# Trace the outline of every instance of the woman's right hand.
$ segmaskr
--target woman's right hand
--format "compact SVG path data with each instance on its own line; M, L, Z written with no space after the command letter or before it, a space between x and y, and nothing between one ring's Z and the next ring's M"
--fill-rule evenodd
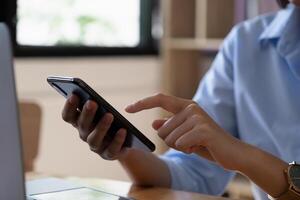
M115 135L114 139L110 142L108 142L106 135L114 119L112 113L107 113L101 118L97 124L94 124L93 122L98 106L95 102L89 100L85 104L81 112L77 109L79 106L79 98L75 95L71 95L67 100L64 107L62 112L62 116L63 120L72 125L78 130L80 138L89 145L91 150L99 155L104 159L109 160L114 160L119 159L126 154L127 149L122 147L125 141L126 135L127 134L125 129L119 129Z

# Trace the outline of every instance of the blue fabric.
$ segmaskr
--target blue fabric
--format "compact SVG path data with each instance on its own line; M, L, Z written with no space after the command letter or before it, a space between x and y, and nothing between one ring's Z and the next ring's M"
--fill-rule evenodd
M238 25L234 28L225 40L211 68L202 81L194 98L205 111L222 127L236 137L271 153L288 162L293 161L300 161L300 38L300 8L291 5L286 9L281 11L256 18ZM170 170L172 179L172 188L209 194L222 194L227 184L233 176L234 172L228 172L212 163L195 155L188 155L175 150L171 150L161 157L167 164ZM267 196L253 184L254 195L257 200L267 200Z

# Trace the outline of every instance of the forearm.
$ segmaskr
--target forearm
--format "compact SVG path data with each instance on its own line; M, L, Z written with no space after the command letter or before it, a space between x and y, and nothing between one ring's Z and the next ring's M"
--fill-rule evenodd
M160 159L154 154L138 150L133 149L129 149L127 153L123 157L118 160L127 172L134 184L145 186L171 187L170 186L171 179L170 174L168 167L165 162Z
M284 172L284 170L288 168L288 164L272 155L251 145L246 144L241 141L238 145L240 150L238 155L238 159L237 171L239 171L243 174L249 177L254 183L260 187L266 192L272 196L276 197L288 190L288 184Z

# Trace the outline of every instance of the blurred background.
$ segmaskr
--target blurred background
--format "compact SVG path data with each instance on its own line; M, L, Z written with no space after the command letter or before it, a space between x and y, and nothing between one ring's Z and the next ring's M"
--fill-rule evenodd
M36 154L33 160L33 171L50 175L106 178L129 181L129 178L117 162L110 162L104 161L90 151L87 145L80 140L76 131L61 119L61 112L65 100L46 84L47 76L52 75L73 76L82 78L104 97L155 143L157 147L157 154L163 153L167 148L156 135L151 126L152 121L165 113L158 109L132 115L124 112L124 107L138 99L158 92L162 92L186 98L192 97L201 78L209 68L224 38L235 24L268 12L273 12L279 9L275 0L191 0L187 1L177 0L61 0L1 0L0 5L0 20L6 22L10 28L15 57L15 70L17 81L17 89L20 103L33 103L39 108L40 114L36 119L30 110L25 113L23 120L31 118L39 124L35 123L37 136L24 136L24 148L30 148L36 140ZM235 191L236 195L244 195L251 199L250 191L248 185L240 183L232 185L231 190ZM25 123L25 128L32 126Z

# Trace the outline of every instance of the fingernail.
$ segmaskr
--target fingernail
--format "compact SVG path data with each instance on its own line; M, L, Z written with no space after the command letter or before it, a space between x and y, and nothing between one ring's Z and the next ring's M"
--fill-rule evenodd
M128 110L133 107L133 104L128 105L125 109L126 110Z

